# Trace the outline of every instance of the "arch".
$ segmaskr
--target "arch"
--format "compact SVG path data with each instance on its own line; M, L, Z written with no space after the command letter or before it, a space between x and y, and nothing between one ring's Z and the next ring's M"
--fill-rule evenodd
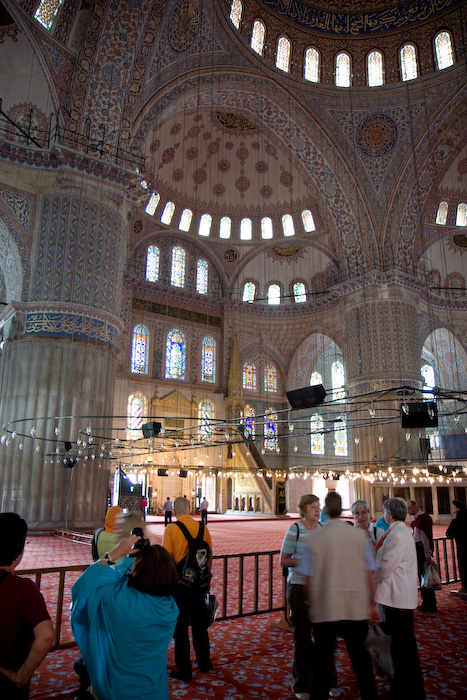
M257 387L257 380L256 367L253 363L245 362L243 365L242 375L243 377L243 389L252 391L256 391Z
M384 71L383 54L377 50L372 50L367 57L367 81L369 86L372 87L380 86L384 84Z
M243 8L241 0L232 0L231 4L230 13L230 19L236 29L240 28L241 21Z
M321 384L331 389L331 379L330 370L332 362L337 359L342 359L342 353L337 342L329 336L318 332L313 332L305 337L300 343L296 349L290 361L287 379L287 389L289 390L303 387L309 385L311 376L314 371L319 372L322 378ZM321 357L328 365L328 371L324 372L320 362Z
M346 52L341 52L336 55L335 62L335 82L336 86L346 88L351 86L351 59L350 55Z
M26 250L20 236L16 230L9 216L0 208L0 268L2 273L5 286L5 294L7 303L11 301L19 301L27 298L28 286L28 281L30 278L30 267Z
M277 371L276 367L272 364L268 363L264 368L264 391L276 393L277 391Z
M427 363L433 366L438 387L449 390L464 390L467 385L467 354L466 349L453 332L447 326L439 326L427 333L422 343L420 354L422 364Z
M288 38L282 35L278 40L277 44L276 55L276 67L280 70L285 72L289 72L290 68L291 44Z
M264 46L265 36L265 27L264 23L260 20L255 20L253 24L251 38L251 48L257 53L262 56Z
M304 79L313 82L319 82L320 72L320 53L316 48L310 47L305 50L304 63Z
M402 81L407 81L412 80L418 77L418 66L417 51L415 45L411 43L407 43L399 51L401 75Z

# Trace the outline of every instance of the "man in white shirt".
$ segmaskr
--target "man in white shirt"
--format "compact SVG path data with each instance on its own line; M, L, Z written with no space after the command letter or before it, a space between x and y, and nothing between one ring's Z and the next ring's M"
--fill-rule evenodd
M173 505L171 501L169 495L163 505L163 506L165 521L165 527L172 522L172 517Z
M207 521L208 509L209 504L205 497L204 498L200 505L201 522L202 522L207 525Z

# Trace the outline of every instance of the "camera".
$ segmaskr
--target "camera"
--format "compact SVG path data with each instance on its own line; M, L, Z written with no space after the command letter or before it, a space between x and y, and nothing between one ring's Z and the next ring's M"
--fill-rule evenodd
M138 535L139 539L132 547L132 552L128 556L134 557L137 556L138 552L145 547L150 545L150 541L148 538L144 538L144 533L142 527L136 527L131 530L131 535Z

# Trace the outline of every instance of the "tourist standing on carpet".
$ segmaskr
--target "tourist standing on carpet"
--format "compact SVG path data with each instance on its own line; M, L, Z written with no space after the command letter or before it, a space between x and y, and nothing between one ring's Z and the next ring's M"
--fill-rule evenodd
M414 630L413 611L417 606L418 599L417 564L416 548L410 531L405 524L407 513L407 505L402 498L388 498L382 506L384 516L389 527L377 544L375 580L376 584L375 600L380 605L382 613L382 626L385 633L391 636L391 651L395 673L394 679L389 679L392 700L425 700L424 687Z
M210 572L212 560L212 543L210 533L203 523L198 523L188 514L189 508L189 501L184 497L177 497L174 502L174 513L178 521L167 526L164 532L162 544L172 556L180 575L180 579L174 592L174 597L179 609L179 614L174 634L174 653L177 670L170 673L173 678L189 682L192 677L192 669L190 655L190 646L188 629L191 624L193 644L199 671L208 672L212 667L208 630L209 620L205 599L208 588L202 586L199 581L195 580L192 586L184 583L181 569L189 551L189 543L179 523L187 530L189 536L196 538L201 534L203 542L198 561L200 562L202 551L206 560L201 562L205 567L210 578Z
M133 697L142 700L169 700L167 674L167 649L174 630L178 614L178 609L172 596L177 580L177 574L173 561L164 548L159 545L148 545L132 552L132 548L140 538L136 534L122 539L117 546L85 571L72 588L72 606L71 620L74 636L85 662L93 690L99 700L128 700ZM125 562L115 568L115 562L123 557ZM136 556L127 556L136 551Z
M96 561L103 556L106 552L115 548L120 540L120 531L121 523L120 518L123 513L123 509L119 506L112 506L106 513L104 529L99 529L95 531L94 536L96 543L96 556L92 558Z
M53 645L54 631L42 594L31 579L19 577L14 571L22 560L27 531L27 522L15 513L0 513L0 699L5 700L27 700L29 696L29 686L31 677Z
M171 501L169 496L167 496L167 500L164 502L163 506L165 523L165 527L172 522L172 518L173 506L172 501Z
M357 500L351 505L351 510L354 520L354 526L363 530L367 535L374 545L383 533L383 530L376 527L370 520L370 507L366 500Z
M205 496L204 498L200 504L200 508L201 520L204 524L207 524L208 516L208 511L209 503L206 499Z
M457 549L459 572L462 585L460 591L450 591L460 596L463 600L467 600L467 511L465 503L457 500L453 500L455 517L451 522L446 532L446 537L455 540Z
M420 509L415 500L407 500L407 506L408 512L413 518L411 525L413 529L413 535L416 547L418 568L418 574L420 582L424 572L425 563L429 563L431 561L434 548L433 537L433 522L431 517ZM422 600L422 605L417 608L421 612L426 612L437 613L437 605L435 591L421 586L420 589Z

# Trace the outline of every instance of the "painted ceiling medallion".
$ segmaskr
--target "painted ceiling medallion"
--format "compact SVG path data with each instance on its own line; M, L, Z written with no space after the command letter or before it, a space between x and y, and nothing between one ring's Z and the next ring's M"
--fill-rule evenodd
M389 116L382 114L373 114L362 121L357 128L356 138L358 146L369 156L381 156L391 150L395 143L397 138L397 128L395 123Z
M220 123L225 127L230 129L239 131L250 130L256 129L256 125L246 118L234 115L234 114L226 112L217 112L217 117Z
M200 15L199 0L179 0L173 11L169 20L168 33L169 42L173 49L178 52L182 52L188 49L192 44L199 27Z
M464 234L456 234L453 238L455 245L462 248L467 248L467 236Z

